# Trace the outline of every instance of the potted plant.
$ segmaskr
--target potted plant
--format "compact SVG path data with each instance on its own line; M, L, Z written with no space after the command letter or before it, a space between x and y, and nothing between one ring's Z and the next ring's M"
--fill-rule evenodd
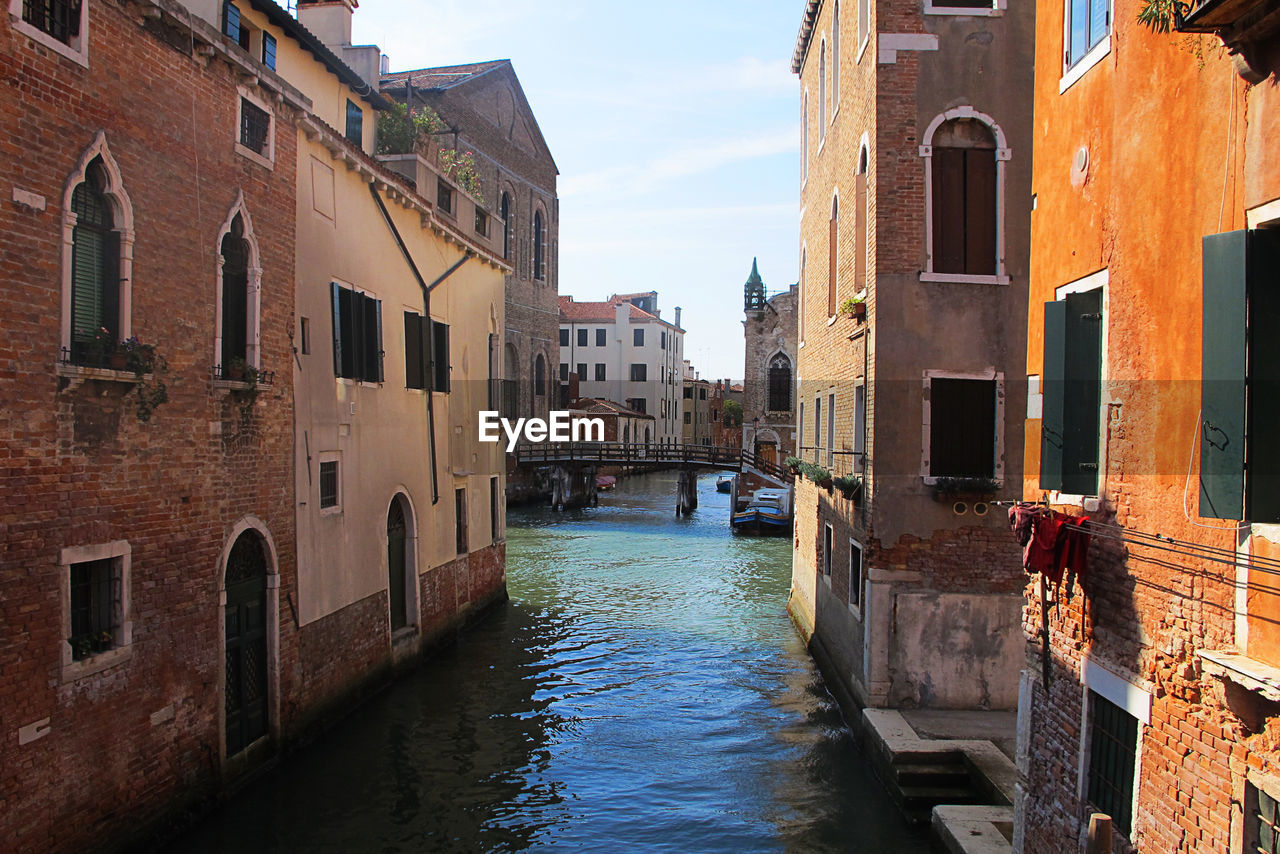
M132 370L138 376L153 372L156 358L154 345L141 343L135 335L122 342L114 355L119 355L123 357L124 363L120 369Z
M866 306L865 297L859 296L853 296L847 298L840 304L840 312L851 318L861 320L865 318L866 314Z
M833 478L833 486L837 489L845 499L854 499L861 493L862 487L862 479L856 476L849 475Z
M998 491L1000 487L999 481L985 477L938 477L932 486L935 499L940 501L953 500L959 496L988 498L993 497Z
M799 474L801 469L802 461L800 458L793 456L785 457L784 464L790 471L794 475Z

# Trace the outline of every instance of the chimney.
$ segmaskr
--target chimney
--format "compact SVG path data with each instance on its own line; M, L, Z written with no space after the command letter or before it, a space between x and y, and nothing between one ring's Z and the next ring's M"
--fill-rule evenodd
M380 73L384 75L390 73L390 57L384 54L380 58Z
M332 49L351 45L352 19L354 11L358 6L358 0L297 0L297 17L299 22L316 36L325 45Z
M682 308L678 306L674 310L675 314L674 319L674 325L678 328L680 328L681 320L681 316Z

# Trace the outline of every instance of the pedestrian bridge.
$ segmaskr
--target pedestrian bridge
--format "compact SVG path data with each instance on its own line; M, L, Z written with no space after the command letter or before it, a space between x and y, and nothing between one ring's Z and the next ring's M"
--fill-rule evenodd
M601 442L555 443L518 444L513 453L518 466L568 466L582 464L601 466L644 466L690 468L701 467L739 471L747 467L788 483L794 478L789 469L771 460L765 459L746 449L704 445L664 445L652 443Z

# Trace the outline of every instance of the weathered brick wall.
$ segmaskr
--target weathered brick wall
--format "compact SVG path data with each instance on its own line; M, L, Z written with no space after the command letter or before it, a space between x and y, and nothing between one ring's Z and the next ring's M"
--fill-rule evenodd
M291 474L295 130L283 106L276 114L274 171L232 153L237 127L237 80L223 60L194 58L145 31L138 7L97 1L89 5L90 66L86 69L16 33L7 18L0 30L0 158L6 165L0 216L0 271L6 302L0 338L0 473L0 623L7 629L0 638L0 837L6 850L49 852L126 837L174 803L198 796L216 782L220 763L221 624L219 557L236 522L251 515L271 534L280 581L280 690L291 691L295 642L287 602L294 580ZM169 398L146 424L136 419L132 386L113 381L60 379L62 200L68 178L100 130L118 164L134 217L131 331L167 359ZM243 191L262 257L261 342L263 367L277 374L245 419L239 397L213 386L215 274L219 232L238 191ZM85 678L62 682L64 599L60 550L116 540L130 543L132 640L128 659ZM20 746L17 729L48 717L50 733ZM10 202L15 188L44 197L41 212ZM145 27L182 35L171 18L145 23Z

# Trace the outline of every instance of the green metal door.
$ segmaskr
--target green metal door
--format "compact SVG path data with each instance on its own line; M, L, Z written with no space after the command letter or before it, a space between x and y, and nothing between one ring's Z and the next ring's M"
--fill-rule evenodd
M398 496L392 501L388 516L387 525L390 624L393 631L407 626L406 606L406 521L401 498Z

